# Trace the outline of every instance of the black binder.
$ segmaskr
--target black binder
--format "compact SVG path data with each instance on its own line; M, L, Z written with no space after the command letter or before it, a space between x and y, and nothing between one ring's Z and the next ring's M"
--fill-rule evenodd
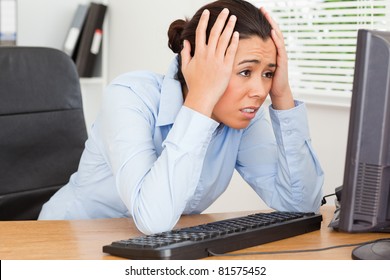
M64 42L63 47L63 51L67 54L75 61L76 61L76 57L78 48L80 44L80 40L84 25L87 17L88 11L89 6L87 5L80 4L77 8L75 13L70 27L68 31L67 36Z
M76 61L77 70L80 77L92 77L95 64L98 53L99 55L102 36L102 29L107 6L103 4L93 3L93 1L90 5L84 28L81 36L79 49L78 50Z

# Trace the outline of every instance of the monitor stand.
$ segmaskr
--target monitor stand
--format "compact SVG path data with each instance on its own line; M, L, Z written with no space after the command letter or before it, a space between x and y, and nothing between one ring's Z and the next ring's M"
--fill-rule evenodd
M390 260L390 238L386 239L380 239L360 246L355 248L352 252L352 259L359 260Z

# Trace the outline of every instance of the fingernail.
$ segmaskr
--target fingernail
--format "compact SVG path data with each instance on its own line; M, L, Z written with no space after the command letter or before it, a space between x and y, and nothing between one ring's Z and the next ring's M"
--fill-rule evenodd
M208 8L207 10L206 8L202 13L202 15L207 15L209 12Z
M229 12L228 8L224 8L221 12L221 13L228 14Z

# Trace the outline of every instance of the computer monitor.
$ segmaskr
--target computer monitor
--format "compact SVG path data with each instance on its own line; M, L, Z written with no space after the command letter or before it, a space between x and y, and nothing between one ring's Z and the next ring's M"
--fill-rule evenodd
M358 34L352 96L351 102L349 128L344 175L340 203L339 230L349 232L390 232L390 32L367 30L359 30ZM353 252L353 258L380 258L379 254L385 258L390 259L390 240L387 242L383 241L357 248Z

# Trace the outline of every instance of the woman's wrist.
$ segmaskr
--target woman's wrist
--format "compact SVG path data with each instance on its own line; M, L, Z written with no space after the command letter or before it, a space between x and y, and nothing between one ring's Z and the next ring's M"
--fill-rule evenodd
M208 95L199 96L195 96L187 95L185 98L184 104L183 105L204 115L208 117L211 117L215 104L215 102L206 99L209 99L207 98L201 98L203 97L207 97Z
M282 96L276 96L271 94L270 97L271 98L272 106L275 110L287 110L295 107L294 99L290 90L289 93L285 94Z

